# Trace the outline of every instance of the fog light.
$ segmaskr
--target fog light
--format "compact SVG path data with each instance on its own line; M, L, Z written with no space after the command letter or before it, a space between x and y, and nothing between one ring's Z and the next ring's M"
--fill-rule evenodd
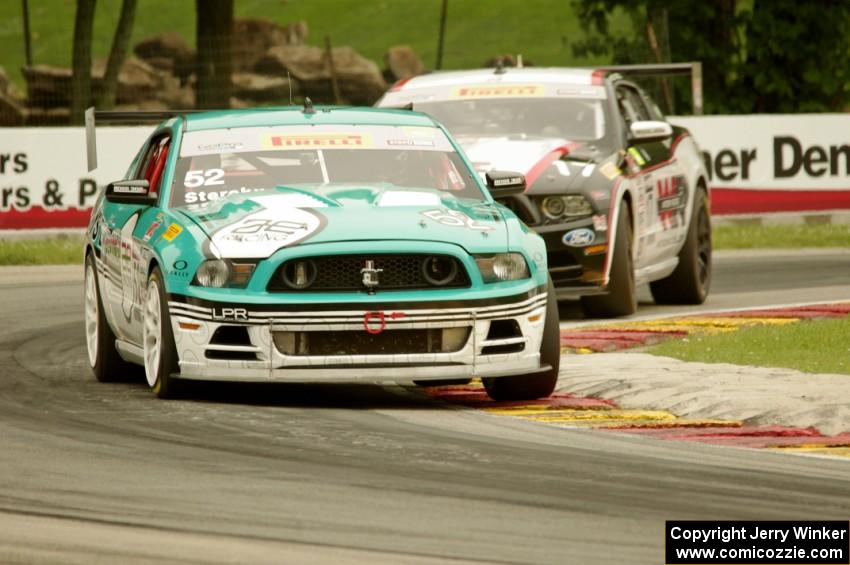
M279 352L284 355L304 355L308 354L308 334L305 332L275 331L273 334L273 339L276 347Z
M456 328L446 328L442 330L441 349L442 352L452 352L459 351L465 344L468 338L469 328L465 327L458 327Z

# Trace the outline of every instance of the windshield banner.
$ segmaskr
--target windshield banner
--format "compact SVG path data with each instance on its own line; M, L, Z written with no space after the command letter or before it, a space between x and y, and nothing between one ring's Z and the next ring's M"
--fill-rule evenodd
M205 130L188 132L184 135L180 156L187 157L224 153L256 152L265 150L280 151L299 151L314 149L374 149L454 151L448 139L437 127L374 126L316 125L309 126L250 127L220 130Z

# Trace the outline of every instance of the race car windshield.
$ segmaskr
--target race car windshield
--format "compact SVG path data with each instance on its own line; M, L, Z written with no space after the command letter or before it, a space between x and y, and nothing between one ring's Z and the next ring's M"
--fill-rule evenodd
M603 101L598 99L558 98L484 98L478 99L437 101L416 103L415 109L429 114L445 125L454 136L527 136L565 139L575 141L596 141L605 138L605 115Z
M182 206L209 202L231 194L272 191L279 187L295 188L325 195L336 186L351 186L414 191L423 189L447 192L458 198L483 200L484 196L472 174L440 129L431 127L337 126L320 125L197 131L185 133L172 187L171 206Z

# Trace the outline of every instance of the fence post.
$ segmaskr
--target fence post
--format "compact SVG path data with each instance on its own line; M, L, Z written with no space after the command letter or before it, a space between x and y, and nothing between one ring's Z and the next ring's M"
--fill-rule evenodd
M435 67L437 70L441 69L442 65L445 30L447 14L447 8L448 0L442 0L441 9L439 30L436 62Z
M25 48L26 67L31 67L33 63L32 60L31 41L30 24L29 17L28 0L22 0L23 25Z
M329 36L325 36L326 55L330 73L332 90L336 104L342 104L342 99L333 58L331 41Z

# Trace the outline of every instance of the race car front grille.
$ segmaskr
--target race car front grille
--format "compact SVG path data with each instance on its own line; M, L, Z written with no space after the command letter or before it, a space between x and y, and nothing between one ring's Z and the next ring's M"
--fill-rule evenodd
M447 353L455 352L461 349L469 339L470 327L455 328L409 329L387 330L377 333L369 333L363 330L353 331L317 331L305 332L275 331L273 335L274 342L279 352L289 356L333 356L356 355L381 355Z
M270 292L324 291L410 290L444 288L464 288L470 286L470 279L462 263L454 257L445 255L409 254L382 254L364 255L335 255L293 259L284 263L276 270L267 287Z

